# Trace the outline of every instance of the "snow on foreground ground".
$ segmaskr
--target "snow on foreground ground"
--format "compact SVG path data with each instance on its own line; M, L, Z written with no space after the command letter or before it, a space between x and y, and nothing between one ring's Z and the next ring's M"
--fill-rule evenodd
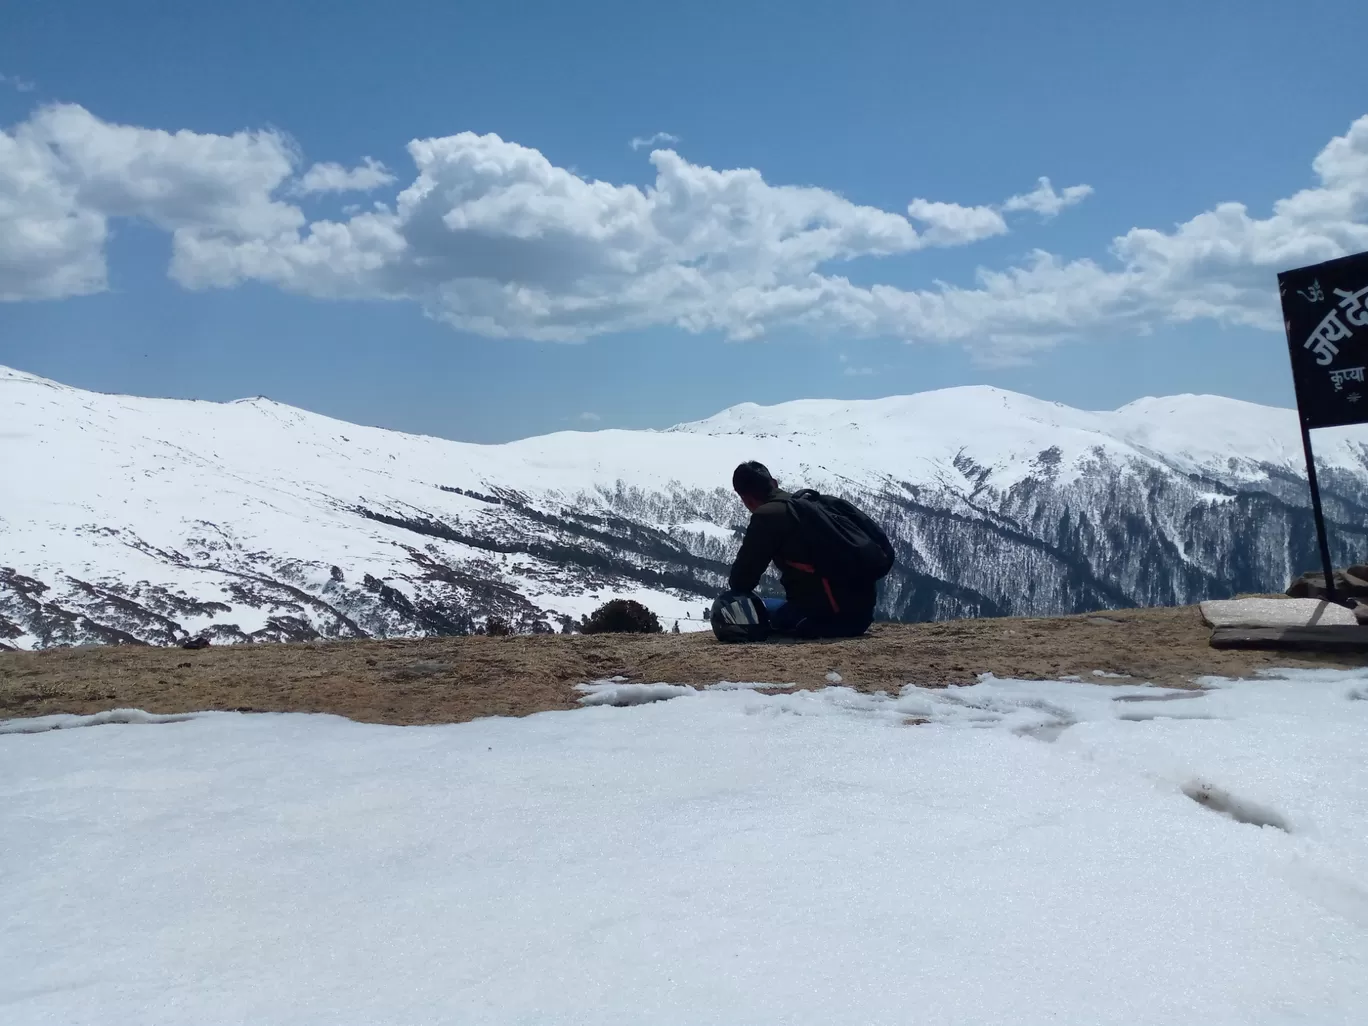
M0 723L0 1022L23 1024L810 1023L1332 1024L1368 1022L1368 676L1306 671L1280 679L1220 683L1200 695L1149 688L987 680L970 687L870 698L843 688L771 697L745 688L656 690L661 701L435 727L366 726L330 716L210 714L161 722L145 715L105 715L100 726L75 717ZM591 700L614 701L614 685L598 686Z

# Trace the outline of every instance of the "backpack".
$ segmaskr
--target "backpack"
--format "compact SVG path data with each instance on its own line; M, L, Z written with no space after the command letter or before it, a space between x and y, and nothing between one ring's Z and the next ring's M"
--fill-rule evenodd
M884 532L866 515L846 500L821 494L814 489L801 489L789 497L789 506L811 550L814 566L821 575L835 581L870 584L886 576L894 566L894 554Z

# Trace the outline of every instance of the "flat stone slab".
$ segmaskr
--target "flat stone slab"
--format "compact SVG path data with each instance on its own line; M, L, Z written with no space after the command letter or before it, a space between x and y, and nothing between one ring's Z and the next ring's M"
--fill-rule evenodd
M1309 598L1246 598L1227 600L1213 600L1200 603L1200 610L1205 621L1214 628L1280 628L1330 626L1354 626L1358 623L1353 612L1348 608L1321 600Z

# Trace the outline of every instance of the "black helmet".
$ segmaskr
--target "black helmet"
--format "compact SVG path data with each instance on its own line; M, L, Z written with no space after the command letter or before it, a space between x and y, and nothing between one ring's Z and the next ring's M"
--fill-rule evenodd
M728 592L715 600L711 613L711 626L718 641L725 643L758 642L766 640L770 632L770 622L767 607L753 594Z

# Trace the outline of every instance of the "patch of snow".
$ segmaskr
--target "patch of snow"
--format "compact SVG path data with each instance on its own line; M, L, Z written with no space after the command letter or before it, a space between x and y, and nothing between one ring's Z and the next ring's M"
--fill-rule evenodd
M1368 686L1364 672L1313 671L1207 684L1191 701L1164 701L1175 689L984 678L974 685L870 697L842 687L788 694L683 688L693 699L415 728L360 724L329 716L211 714L149 730L57 730L0 736L0 906L0 1002L6 1023L97 1022L111 1026L267 1022L302 1026L401 1022L677 1024L708 1022L1093 1024L1103 1026L1275 1023L1358 1024L1368 1017L1368 702L1345 701ZM1136 710L1180 707L1206 718L1127 719Z
M587 706L632 706L668 700L686 695L695 695L700 693L691 686L656 683L652 684L605 681L577 685L577 689L586 693L578 702Z
M24 734L112 724L152 724L180 722L194 718L197 714L154 714L131 708L121 708L88 715L56 714L47 716L0 720L0 734Z
M723 526L706 520L690 520L673 525L674 529L700 534L726 542L735 540L735 533L732 528Z

